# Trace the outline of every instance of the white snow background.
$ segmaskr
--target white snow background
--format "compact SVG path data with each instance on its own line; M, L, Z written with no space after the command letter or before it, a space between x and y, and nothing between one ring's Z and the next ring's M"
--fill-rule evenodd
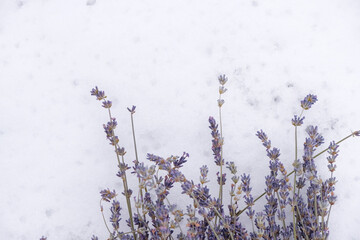
M301 112L299 101L309 93L316 94L319 100L306 114L305 124L300 129L300 150L305 135L304 130L307 125L317 124L326 141L320 149L326 148L331 140L338 140L360 128L359 104L360 100L360 2L356 0L332 0L306 1L284 0L263 1L259 0L203 1L177 0L127 1L105 0L90 1L82 0L0 0L0 171L0 239L15 240L39 239L43 234L50 240L90 239L93 233L103 240L108 236L99 208L100 190L108 187L121 193L122 185L118 178L115 155L104 134L102 124L108 121L107 113L89 92L97 84L113 102L112 112L119 124L117 131L122 146L127 150L126 161L130 162L135 159L131 132L130 115L126 108L136 104L135 127L140 160L146 162L146 152L166 157L187 152L191 155L182 171L198 183L199 167L206 163L210 169L212 194L217 195L218 188L214 176L218 170L213 162L208 117L212 114L217 120L218 74L226 74L229 78L223 111L224 155L225 161L235 161L240 172L250 173L254 196L261 194L265 188L264 177L268 172L268 161L264 148L255 135L256 131L262 129L269 135L273 145L281 150L281 160L290 172L294 154L294 129L290 122L293 115ZM341 145L335 175L338 180L336 187L338 202L332 210L330 222L331 239L359 239L360 211L359 202L360 138L351 138ZM178 194L181 190L170 192L170 200L183 206L190 203L187 196ZM316 160L322 177L329 177L325 155ZM124 226L127 214L125 201L121 201ZM261 200L257 205L257 210L264 209ZM136 190L136 184L131 184L131 188ZM247 221L246 214L240 219Z

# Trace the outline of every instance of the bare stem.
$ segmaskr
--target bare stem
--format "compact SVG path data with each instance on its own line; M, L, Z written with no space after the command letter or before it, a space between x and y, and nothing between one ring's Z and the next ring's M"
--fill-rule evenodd
M102 215L103 220L108 231L111 236L112 234L109 228L105 219L104 213L103 212L103 208L101 204L102 200L101 198L100 203L100 207Z

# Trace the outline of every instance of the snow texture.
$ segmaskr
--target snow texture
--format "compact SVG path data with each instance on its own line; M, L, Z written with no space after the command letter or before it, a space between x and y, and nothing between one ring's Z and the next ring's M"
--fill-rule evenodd
M99 209L99 191L107 187L122 192L121 184L116 176L116 161L113 149L107 142L101 125L108 120L107 112L88 92L97 84L113 102L112 110L119 123L117 131L121 145L127 149L127 162L134 160L130 120L126 107L136 105L135 124L140 160L145 161L147 152L166 157L187 151L191 158L184 168L188 177L198 181L199 167L207 163L212 177L217 172L211 151L211 138L207 120L210 115L217 118L218 74L227 74L229 79L223 109L224 155L225 161L235 161L241 172L251 173L254 195L262 193L268 163L263 147L254 134L262 128L271 139L273 145L281 149L281 159L290 170L294 152L292 117L300 112L299 101L308 93L317 94L319 101L306 113L305 126L300 129L300 137L304 137L304 128L310 124L318 125L328 144L332 140L337 140L360 128L359 96L360 82L360 2L356 0L322 0L316 1L262 0L199 1L181 0L163 1L69 0L1 0L0 5L0 81L2 90L0 96L0 239L15 240L39 239L44 234L50 240L90 239L93 233L105 240L107 234ZM352 138L341 144L336 173L338 201L332 211L330 221L331 239L357 239L360 220L360 174L360 139ZM322 175L327 177L326 158L316 159ZM172 194L172 201L184 205L188 197ZM217 187L213 177L212 186Z

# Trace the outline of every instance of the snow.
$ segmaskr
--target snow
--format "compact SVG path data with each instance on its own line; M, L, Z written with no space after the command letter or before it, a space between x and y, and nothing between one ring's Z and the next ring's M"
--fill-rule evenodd
M165 157L189 152L191 158L184 168L187 178L198 179L199 167L206 163L210 169L210 176L215 176L216 171L211 152L211 138L207 120L210 115L217 118L218 74L226 74L229 78L223 109L224 155L226 161L235 161L241 172L251 173L254 196L261 194L264 188L263 178L268 170L265 151L254 133L262 128L272 140L273 145L281 149L281 159L289 170L293 159L293 128L290 123L292 116L300 112L299 101L308 93L317 94L319 101L306 114L305 125L313 124L318 125L327 143L341 138L360 128L359 96L360 82L360 2L355 0L312 1L258 0L205 1L175 0L171 1L59 0L1 0L0 5L0 81L2 89L0 97L0 227L0 239L38 239L45 234L49 240L68 239L90 239L93 233L105 240L107 234L99 208L99 191L107 187L121 192L122 188L116 173L116 158L103 133L102 124L108 121L107 113L89 92L97 84L113 102L112 112L120 124L117 130L121 145L127 149L126 161L134 160L130 120L126 107L136 105L135 124L140 159L144 161L148 152ZM332 211L330 222L331 239L356 239L360 215L359 200L360 139L352 138L341 144L336 173L338 201ZM323 176L327 176L326 161L324 157L317 159ZM184 204L176 194L171 200ZM122 202L124 219L126 219L125 202Z

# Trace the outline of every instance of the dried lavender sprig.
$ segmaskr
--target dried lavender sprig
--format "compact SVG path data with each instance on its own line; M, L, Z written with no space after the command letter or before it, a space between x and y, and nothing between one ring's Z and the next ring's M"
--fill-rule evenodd
M111 237L112 233L109 228L106 221L103 211L103 207L101 203L104 199L105 198L101 198L100 201L99 205L100 203L100 208L103 220L106 227Z
M349 138L353 136L354 136L354 132L351 133L351 134L336 142L336 144L339 144ZM314 156L313 159L317 158L319 156L328 150L330 148L327 148L325 149L319 153ZM235 214L238 216L245 211L248 207L247 205L246 207L245 207L241 210L240 210ZM263 192L262 194L257 197L254 201L254 203L264 196L266 193L267 192ZM293 171L288 174L287 173L287 177L291 176L295 171L294 169ZM356 134L355 136L357 136Z
M337 144L333 141L334 142L331 142L328 148L328 153L331 155L327 158L329 163L328 167L330 172L331 172L331 178L330 178L332 182L331 184L334 185L336 182L335 178L333 176L333 172L335 171L336 165L333 165L334 162L338 155L338 149L339 145ZM327 229L332 206L334 204L330 204L330 206L326 222L325 226L326 226ZM356 135L355 132L353 136L358 136L360 135L360 134L358 134ZM331 191L332 196L334 195L333 191ZM360 132L359 130L358 132ZM336 197L335 198L336 200Z
M138 157L137 147L135 135L134 123L133 116L135 112L136 106L133 105L131 109L129 108L127 108L128 110L131 114L131 120L132 130L133 138L135 153L136 159L136 163L138 163L139 162Z
M125 170L124 172L123 170L123 181L124 191L126 199L129 215L131 227L133 234L135 240L137 239L135 232L134 224L133 221L132 210L129 193L130 193L130 189L128 187L127 179ZM123 164L125 164L124 158L124 154L119 153L117 150L119 148L116 144L115 146L115 150L119 166L121 166L120 159L119 155L121 154L122 165ZM110 119L112 119L111 114L110 108L108 108L108 111Z
M293 120L292 121L293 126L294 124L295 130L295 156L294 165L298 160L298 151L297 153L298 148L297 139L298 139L297 134L297 127L302 125L305 117L302 117L303 112L305 109L304 107L299 117L297 119L297 116L295 115ZM293 206L292 204L293 222L293 226L294 232L293 230L294 238L295 239L297 239L296 232L296 227L295 208L294 210L295 206L296 201L295 200ZM296 185L296 174L294 174L293 196L294 200L295 199ZM303 106L303 102L301 102L301 106ZM304 102L306 102L306 98L305 97ZM310 106L311 108L311 104L307 104ZM311 96L310 99L312 99ZM315 98L316 100L316 95Z
M222 206L223 194L223 185L222 178L223 174L222 170L223 160L223 140L222 121L221 109L224 102L224 100L220 97L226 92L226 88L225 90L224 86L228 80L228 78L223 74L218 77L219 82L221 86L220 85L219 92L219 97L218 101L219 111L220 131L220 138L222 141L221 149L220 162L221 160L220 169L220 178L219 195L220 203Z
M132 210L129 193L132 193L129 191L131 191L128 187L127 179L125 169L122 173L123 184L124 188L124 194L126 198L127 206L129 214L131 229L133 233L133 236L135 240L137 239L135 232L133 218L132 214ZM114 135L114 126L110 131L106 131L109 129L105 127L104 127L107 134L108 139L109 137L109 133L113 133L110 135L113 135L110 139L112 145L114 145L116 155L119 166L120 168L121 164L125 165L124 158L124 154L120 153L117 149L121 149L118 145L118 141L117 136ZM96 96L97 100L101 101L102 100L106 98L104 91L99 91L97 86L90 91L91 95ZM107 101L103 100L103 107L108 109L108 113L109 115L110 121L107 127L111 127L114 122L114 118L112 118L110 109L112 105L111 101ZM121 154L122 164L120 161L120 156ZM116 123L115 121L115 125L116 127Z

